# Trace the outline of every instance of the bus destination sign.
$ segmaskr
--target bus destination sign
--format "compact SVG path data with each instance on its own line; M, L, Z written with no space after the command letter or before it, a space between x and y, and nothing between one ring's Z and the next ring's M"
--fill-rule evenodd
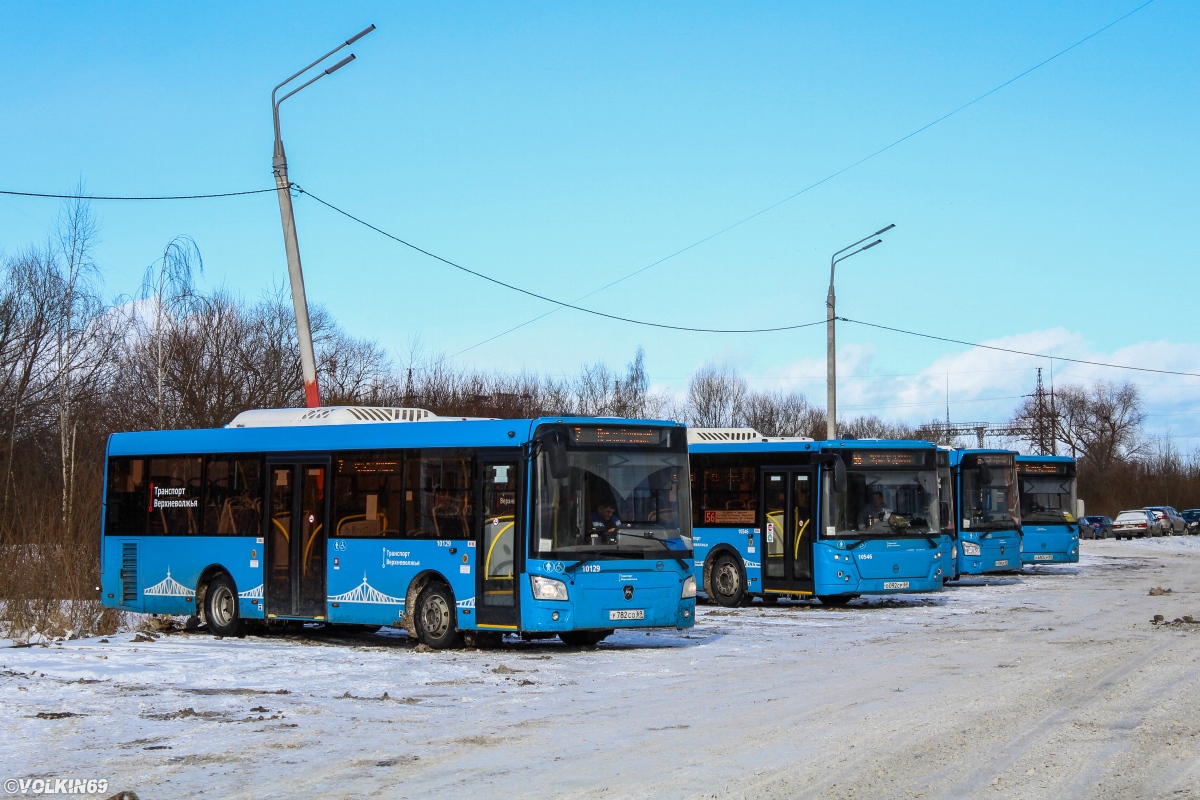
M1033 475L1062 475L1067 473L1066 463L1042 463L1018 462L1017 467L1019 473Z
M849 455L848 467L923 467L927 465L931 450L897 450L852 451Z
M586 445L590 444L611 445L640 445L654 447L670 445L670 433L668 429L647 427L582 426L569 428L572 444Z

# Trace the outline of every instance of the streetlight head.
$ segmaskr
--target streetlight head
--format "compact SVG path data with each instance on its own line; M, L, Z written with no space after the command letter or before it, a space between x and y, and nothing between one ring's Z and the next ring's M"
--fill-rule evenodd
M895 224L893 223L878 231L874 235L878 236L890 230L895 227Z
M860 252L873 247L881 243L883 241L880 239L878 239L866 245L862 248Z
M368 34L376 29L376 25L372 24L370 26L347 40L346 39L345 45L349 46L359 39Z
M356 58L354 54L352 54L324 71L324 75L329 75L348 64Z

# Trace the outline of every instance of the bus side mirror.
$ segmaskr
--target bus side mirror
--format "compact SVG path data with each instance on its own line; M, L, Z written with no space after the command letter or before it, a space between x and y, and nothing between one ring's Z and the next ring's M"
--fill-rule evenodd
M568 478L570 473L567 457L565 442L560 431L554 431L542 440L546 454L551 477L556 480Z
M846 469L843 460L839 457L835 456L833 464L833 488L835 493L845 493L847 489Z

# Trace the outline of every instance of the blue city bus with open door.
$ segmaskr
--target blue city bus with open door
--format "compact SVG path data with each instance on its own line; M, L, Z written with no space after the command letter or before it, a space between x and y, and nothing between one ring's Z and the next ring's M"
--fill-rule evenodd
M994 449L955 449L950 452L950 468L954 482L954 497L956 502L954 554L952 569L948 579L954 579L967 575L1018 571L1021 566L1021 522L1015 461L1016 452Z
M690 429L695 576L705 594L718 605L737 606L756 596L769 603L783 596L815 597L827 604L841 604L861 595L941 590L946 547L940 526L935 445L925 442L848 441L820 442L798 437L764 437L752 429ZM877 491L886 494L887 515L870 521L867 509Z
M1076 461L1066 456L1017 455L1016 464L1020 502L1022 537L1022 563L1027 564L1056 563L1077 563L1079 558L1079 522L1076 516Z
M225 429L116 433L108 439L101 546L102 604L132 612L200 616L214 634L238 635L248 627L308 623L398 626L435 649L462 642L495 643L506 633L532 638L558 637L572 645L593 645L618 628L688 628L695 620L686 428L673 422L566 417L518 420L441 418L421 409L330 407L243 412Z

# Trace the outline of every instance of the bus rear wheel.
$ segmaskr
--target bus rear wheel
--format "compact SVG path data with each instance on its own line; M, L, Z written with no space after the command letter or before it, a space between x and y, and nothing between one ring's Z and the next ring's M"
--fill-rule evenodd
M741 606L745 596L745 588L741 570L739 566L729 554L722 554L714 561L710 570L709 583L712 597L719 605L730 608Z
M448 587L441 583L431 583L419 594L415 616L415 625L418 639L430 648L443 649L453 647L458 643L459 635L456 624L455 606L452 595Z
M558 634L563 643L568 646L575 647L591 647L596 645L611 634L612 630L579 630L575 631L563 631Z
M243 623L239 614L236 586L230 576L221 572L210 581L205 595L204 606L205 618L209 631L215 635L225 637L234 637L242 635Z

